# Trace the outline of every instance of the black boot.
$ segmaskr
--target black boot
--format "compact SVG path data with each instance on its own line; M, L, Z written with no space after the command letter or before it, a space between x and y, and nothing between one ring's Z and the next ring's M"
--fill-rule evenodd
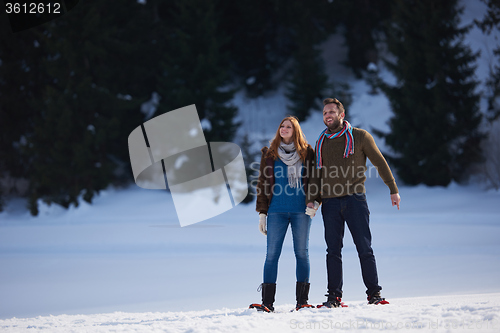
M265 306L272 312L274 311L273 303L275 302L276 284L276 283L269 284L263 283L262 286L262 304Z
M368 303L369 304L380 304L384 305L385 304L389 304L389 302L384 299L386 298L382 298L380 292L381 291L377 291L367 297Z
M298 282L296 284L296 299L297 303L296 306L296 310L298 310L302 308L314 308L314 306L310 305L307 303L310 286L310 283Z
M274 283L262 283L259 287L262 291L262 304L252 304L248 307L251 308L255 308L260 311L270 312L274 312L274 309L273 304L275 300L276 284Z
M318 305L317 308L324 307L329 308L348 307L348 306L343 303L340 297L333 295L326 294L325 296L329 297L328 298L328 300L322 304Z

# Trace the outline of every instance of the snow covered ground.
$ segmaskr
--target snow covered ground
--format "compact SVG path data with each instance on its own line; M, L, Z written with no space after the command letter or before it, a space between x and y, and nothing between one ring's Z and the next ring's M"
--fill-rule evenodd
M8 332L40 331L59 332L170 332L229 332L333 332L337 330L359 332L381 331L385 330L401 332L423 331L427 332L498 332L500 328L498 315L500 311L500 294L489 294L485 295L447 296L401 299L394 299L394 303L383 307L369 306L361 302L352 302L349 308L335 309L309 309L296 312L289 312L290 306L278 306L274 314L260 313L245 308L179 312L164 312L128 313L118 312L107 314L85 315L64 315L23 319L11 319L0 321L0 330Z
M459 332L469 330L484 332L500 332L500 192L485 191L478 185L451 185L447 188L409 187L399 184L402 200L400 211L391 206L388 190L376 173L368 173L367 193L374 244L383 296L392 303L385 306L367 306L357 255L348 231L344 243L344 300L350 307L339 309L318 309L289 312L295 301L295 265L290 234L286 239L279 267L276 307L279 313L265 314L246 309L249 304L260 301L260 293L255 290L261 282L265 251L265 237L257 231L258 217L253 204L241 205L214 218L183 228L179 226L172 199L167 192L140 189L134 185L126 189L109 189L103 192L89 205L84 202L77 208L64 209L41 204L39 217L32 217L24 209L24 200L10 200L5 212L0 213L0 332L108 332L112 331L169 332L293 332L348 330L353 331L412 331L419 328L435 332ZM335 61L329 61L327 71L351 85L354 100L347 117L357 126L387 130L386 121L390 115L389 104L382 95L368 95L365 82L353 80ZM264 98L249 101L239 94L235 100L240 109L240 119L254 140L269 140L286 111L282 91ZM319 304L325 300L326 278L322 218L320 212L313 220L310 238L311 281L310 304ZM302 126L308 140L313 143L322 127L321 113L315 113ZM469 40L472 46L479 48L489 44L474 29ZM335 52L325 46L325 58L342 60L341 48ZM467 13L480 17L481 11L470 5ZM485 76L486 53L479 75ZM376 138L378 146L385 150L383 142Z
M217 217L185 228L179 227L171 197L165 192L144 190L133 187L127 190L109 190L102 193L92 206L83 203L79 208L65 211L56 206L44 207L40 217L34 218L12 205L0 217L0 331L13 332L36 331L89 331L245 332L272 329L277 332L304 331L310 324L313 330L332 330L331 325L357 322L355 329L411 329L407 325L426 325L434 331L449 331L451 325L482 325L483 331L494 332L500 329L500 287L497 280L500 275L500 192L487 192L476 186L460 186L453 184L449 188L401 187L402 203L400 212L390 205L388 189L375 175L367 181L374 244L383 294L392 303L387 306L366 306L364 299L364 290L355 249L347 232L344 249L345 276L344 301L351 307L342 309L287 312L294 304L294 260L291 240L288 234L280 261L276 305L283 313L267 315L245 309L249 304L261 300L256 289L261 281L266 238L258 232L254 205L241 205ZM320 213L314 220L310 236L311 281L310 303L323 303L326 289L325 252Z

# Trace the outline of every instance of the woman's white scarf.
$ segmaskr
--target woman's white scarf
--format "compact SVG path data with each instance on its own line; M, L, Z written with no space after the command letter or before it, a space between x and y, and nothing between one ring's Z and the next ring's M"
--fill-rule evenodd
M299 155L293 142L286 144L282 141L278 149L278 154L282 162L288 166L287 170L288 180L289 186L293 188L298 187L300 182L301 174L302 162Z

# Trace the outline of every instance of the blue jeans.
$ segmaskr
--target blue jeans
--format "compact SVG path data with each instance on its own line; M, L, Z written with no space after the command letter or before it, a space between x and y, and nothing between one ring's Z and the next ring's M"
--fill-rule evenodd
M264 283L276 283L277 279L278 261L281 253L284 240L289 224L291 225L294 251L296 259L296 276L297 282L309 282L310 266L308 251L309 235L311 223L311 218L304 213L274 213L270 212L267 218L267 251L264 269Z
M341 197L333 198L327 198L322 200L322 210L325 232L325 239L327 246L327 254L326 258L328 281L328 293L333 296L342 297L343 276L342 269L342 252L345 222L346 222L354 241L360 262L363 281L367 289L366 293L369 295L382 289L378 284L378 278L375 258L373 252L371 245L371 234L369 226L369 211L365 194L354 194Z

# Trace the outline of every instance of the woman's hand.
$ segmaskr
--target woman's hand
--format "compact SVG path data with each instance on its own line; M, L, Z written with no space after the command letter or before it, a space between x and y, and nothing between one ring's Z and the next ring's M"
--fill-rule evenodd
M312 218L314 217L316 213L319 208L320 204L316 201L315 200L313 205L313 203L308 203L307 206L305 213L307 215L308 215Z
M267 235L266 222L267 215L263 213L260 213L259 216L259 230L262 234Z

